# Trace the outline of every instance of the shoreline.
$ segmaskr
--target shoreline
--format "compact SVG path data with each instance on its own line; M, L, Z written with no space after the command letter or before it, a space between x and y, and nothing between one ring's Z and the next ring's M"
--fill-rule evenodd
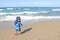
M51 21L59 21L60 19L39 19L33 20L34 19L30 20L26 21L28 20L22 20L23 27L24 26L26 26L32 24L36 24L40 22ZM9 28L15 28L15 26L14 21L0 21L0 29ZM4 26L5 26L5 27L4 28ZM9 27L10 26L12 27Z
M36 23L32 23L28 25L23 26L21 27L23 34L19 34L18 36L15 36L15 32L14 28L2 29L0 29L0 40L60 40L60 20L46 20L48 21L44 21ZM5 25L7 24L3 25L4 26L8 26L10 25ZM10 24L11 27L13 25ZM5 21L4 23L6 23ZM7 23L8 23L8 22L7 21ZM0 24L0 26L1 26L1 25ZM31 30L31 28L32 28L32 29ZM24 33L24 31L25 31L25 32Z
M44 19L52 20L55 19L60 19L60 16L20 16L21 18L21 20L26 20L24 21L33 20ZM17 16L5 16L5 19L4 17L0 17L0 22L3 21L13 21L17 18L15 17L20 15L15 15Z

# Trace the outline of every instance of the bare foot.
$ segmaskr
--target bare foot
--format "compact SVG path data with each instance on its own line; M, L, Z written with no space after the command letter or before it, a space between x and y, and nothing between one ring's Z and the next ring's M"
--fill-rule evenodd
M17 36L17 33L14 34Z

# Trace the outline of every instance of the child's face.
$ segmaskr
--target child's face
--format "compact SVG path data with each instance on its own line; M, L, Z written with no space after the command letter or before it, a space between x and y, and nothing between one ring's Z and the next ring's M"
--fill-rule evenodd
M22 20L18 19L18 23L19 22Z
M20 18L17 18L18 23L20 20L21 22Z
M18 21L20 21L19 19Z

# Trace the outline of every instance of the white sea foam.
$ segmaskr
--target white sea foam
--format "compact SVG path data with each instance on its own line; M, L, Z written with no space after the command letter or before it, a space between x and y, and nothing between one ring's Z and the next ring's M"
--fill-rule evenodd
M49 13L47 11L43 11L37 12L30 12L26 11L21 13L29 15L32 14L44 13Z
M52 11L60 11L60 9L56 8L57 9L52 9Z
M12 13L2 13L4 12L0 13L0 15L4 15L9 14L15 15L20 14L18 15L23 14L30 15L30 14L34 15L32 14L36 14L40 13L38 14L43 13L49 13L46 11L36 12L32 12L24 11L26 12L22 12Z
M24 8L24 10L31 10L28 8Z
M32 14L36 14L40 12L30 12L26 11L21 13Z
M25 12L17 12L17 13L0 13L0 21L14 21L16 17L16 16L20 16L22 20L33 20L33 19L36 20L36 19L45 19L48 20L49 19L50 20L50 19L60 19L60 16L28 16L28 15L33 14L33 15L39 13L39 12L27 12L26 10ZM25 14L25 13L28 14L28 15L24 16L19 14ZM3 16L6 15L6 17L3 18L3 19L1 19L2 17L1 16ZM43 13L47 13L47 11L42 11ZM9 14L9 15L6 15L6 14ZM10 14L12 14L11 16ZM17 14L18 14L18 15Z
M0 17L1 16L8 14L16 15L19 14L25 14L23 12L11 13L2 13L4 12L0 13Z
M0 11L3 11L5 9L0 9Z
M37 14L39 12L23 12L11 13L2 13L4 12L0 13L0 15L4 15L9 14L15 15L20 14L18 15L23 14L28 14L26 15L33 14Z
M2 13L4 12L0 13L0 15L4 15L8 13Z
M13 10L13 8L7 8L7 10Z
M38 19L36 20L40 19L44 19L48 20L55 19L60 19L60 16L34 16L36 17L28 16L20 16L22 20L34 20ZM14 21L16 18L16 16L6 16L6 18L0 20L1 21Z
M38 13L48 13L48 11L41 11Z
M20 9L22 8L17 8Z

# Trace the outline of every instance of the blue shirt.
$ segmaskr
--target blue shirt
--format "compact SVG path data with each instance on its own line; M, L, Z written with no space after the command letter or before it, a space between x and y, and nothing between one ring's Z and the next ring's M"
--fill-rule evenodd
M22 25L22 23L21 22L17 22L16 25L16 29L19 29Z
M22 26L22 23L21 22L17 22L16 25L18 27Z

